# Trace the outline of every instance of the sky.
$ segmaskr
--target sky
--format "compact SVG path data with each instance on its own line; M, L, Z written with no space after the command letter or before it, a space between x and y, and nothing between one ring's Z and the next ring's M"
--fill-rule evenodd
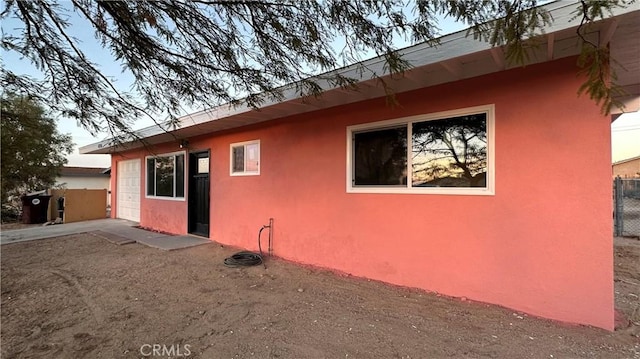
M640 156L640 112L634 112L636 113L624 114L614 121L611 127L612 145L612 161L616 162L633 157Z
M128 90L133 82L131 75L124 70L122 65L114 60L108 50L103 49L95 38L92 31L88 31L83 22L72 16L69 20L71 24L71 32L81 43L81 47L102 70L106 75L111 77L118 88ZM612 158L613 162L640 155L640 112L621 115L612 125ZM57 118L58 132L71 134L75 145L74 152L68 156L68 166L103 167L110 167L110 155L82 155L78 154L78 148L105 139L107 135L101 134L95 137L81 127L73 120ZM23 73L35 77L42 77L41 73L27 60L22 59L13 53L2 50L1 54L3 66L17 73ZM440 24L441 31L443 35L464 29L464 25L445 18ZM14 19L7 18L2 20L2 28L3 34L11 33L22 24ZM152 120L141 120L134 125L134 129L140 129L152 125Z

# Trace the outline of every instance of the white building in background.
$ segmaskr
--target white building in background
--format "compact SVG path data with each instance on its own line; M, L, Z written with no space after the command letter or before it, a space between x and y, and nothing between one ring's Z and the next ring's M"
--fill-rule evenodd
M64 166L61 170L60 176L56 180L56 187L62 187L68 189L107 189L107 204L110 205L110 190L111 192L110 176L111 168L69 167Z

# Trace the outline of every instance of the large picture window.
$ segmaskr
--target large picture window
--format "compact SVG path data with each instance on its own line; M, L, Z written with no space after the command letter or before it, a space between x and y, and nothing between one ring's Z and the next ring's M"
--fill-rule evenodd
M147 184L146 193L148 197L184 199L184 191L185 153L181 152L179 153L169 154L151 157L147 157L146 162Z
M490 105L432 114L348 127L348 176L347 192L471 194L494 194L493 138L494 108Z

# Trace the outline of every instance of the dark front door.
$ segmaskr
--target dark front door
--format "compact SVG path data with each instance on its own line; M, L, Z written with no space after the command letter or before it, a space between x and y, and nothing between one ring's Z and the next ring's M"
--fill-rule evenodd
M195 234L200 236L209 237L209 220L210 208L209 173L210 169L209 158L209 151L202 152L190 153L189 158L189 192L188 196L189 202L188 210L189 224L189 233Z

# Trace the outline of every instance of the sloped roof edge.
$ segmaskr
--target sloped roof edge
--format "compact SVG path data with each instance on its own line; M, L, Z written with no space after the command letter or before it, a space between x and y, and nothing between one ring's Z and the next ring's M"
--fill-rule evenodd
M640 160L640 155L638 156L637 156L621 160L617 161L612 163L612 165L617 165L622 164L636 160Z
M110 168L81 167L71 166L63 166L60 171L60 177L64 176L67 177L109 177L110 173Z

